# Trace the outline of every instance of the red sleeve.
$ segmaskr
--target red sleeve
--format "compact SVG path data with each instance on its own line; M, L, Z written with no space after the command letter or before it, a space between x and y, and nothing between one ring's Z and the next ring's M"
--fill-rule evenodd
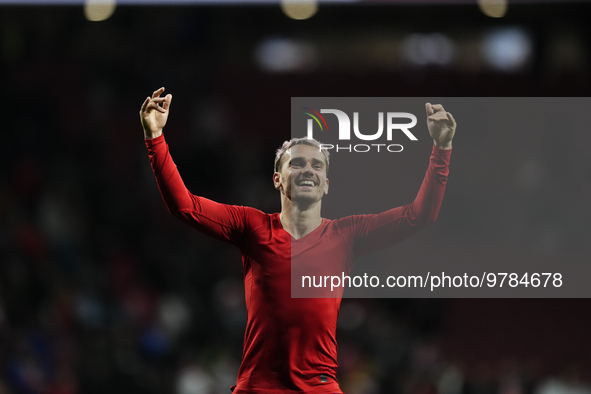
M411 204L395 208L378 214L366 215L357 215L349 217L343 224L349 228L349 234L352 238L354 255L358 255L375 251L392 246L411 236L419 230L432 223L436 220L443 198L448 176L451 150L444 150L433 146L428 169L419 191L415 199Z
M151 165L161 194L170 213L184 222L204 233L220 240L229 242L240 246L245 227L247 213L245 207L222 204L208 199L191 194L185 185L169 152L168 146L163 135L153 139L145 139L145 144L148 149Z

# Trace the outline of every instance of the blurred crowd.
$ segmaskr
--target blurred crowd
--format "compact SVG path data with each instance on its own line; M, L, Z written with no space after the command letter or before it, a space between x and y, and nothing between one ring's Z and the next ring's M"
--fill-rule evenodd
M334 80L308 90L300 83L314 73L294 77L275 76L271 84L261 83L270 77L253 65L252 46L245 45L276 25L264 19L275 11L261 8L256 27L241 34L240 29L251 24L240 15L256 15L259 9L175 8L118 9L114 17L97 25L83 19L79 8L1 8L1 72L5 77L0 112L3 123L0 168L0 394L38 394L151 393L206 394L228 393L235 380L240 361L246 316L239 251L197 233L169 216L159 195L148 160L137 113L144 98L161 85L176 96L166 136L179 169L191 191L227 203L254 206L268 212L279 210L279 199L269 179L273 151L283 139L289 139L289 127L278 133L273 124L287 125L287 109L266 106L296 88L299 94L322 94L338 84ZM548 370L542 362L529 364L510 359L473 365L451 355L445 348L445 323L448 300L348 300L344 299L338 325L339 357L338 379L347 394L591 394L590 372L586 363L564 363L561 368ZM503 94L528 95L528 88L577 94L589 82L587 68L566 68L562 85L553 82L539 88L540 76L535 68L507 79L518 82ZM488 94L471 87L474 81L435 68L434 73L456 79L432 85L434 95ZM406 93L431 78L420 72L390 76ZM589 229L561 233L564 245L583 251ZM368 95L381 90L364 90L359 66L347 71L359 87L356 95ZM538 161L524 161L518 174L540 171ZM257 114L266 116L267 125L246 126ZM321 81L331 73L329 68L319 70L315 81ZM532 240L517 237L518 241L547 244L540 236ZM583 178L577 187L588 191L589 183ZM582 197L573 202L582 206L588 200ZM333 9L350 15L359 11ZM248 88L254 97L240 94ZM311 31L323 32L317 23ZM422 13L411 7L411 15ZM388 8L386 14L400 9Z

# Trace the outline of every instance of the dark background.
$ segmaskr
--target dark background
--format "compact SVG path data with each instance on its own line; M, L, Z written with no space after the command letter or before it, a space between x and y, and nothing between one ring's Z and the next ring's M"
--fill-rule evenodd
M2 94L0 176L0 393L228 393L240 362L245 313L239 251L192 231L169 215L159 195L146 154L137 111L146 96L162 85L175 96L165 135L184 180L192 192L221 202L253 206L270 213L280 209L279 198L271 183L273 152L290 134L290 96L410 96L414 97L487 96L587 96L590 86L588 3L511 4L505 18L488 18L474 5L322 5L317 14L305 22L288 19L277 6L118 7L112 17L102 22L86 21L81 7L0 7ZM517 393L589 393L591 372L590 305L589 300L368 299L344 300L339 321L339 380L346 393L470 394ZM521 168L501 165L510 150L486 154L491 172L477 175L455 161L440 219L428 236L453 245L459 257L490 250L490 236L512 232L512 252L549 258L566 255L585 260L589 253L588 205L591 195L591 169L567 131L546 129L542 148L534 141ZM495 70L482 61L478 44L490 28L520 26L532 39L532 54L522 67L512 72ZM449 65L416 65L404 60L400 43L411 33L428 34L442 32L457 43L456 57ZM312 60L287 72L271 72L258 65L255 55L261 42L274 37L305 42L315 48ZM507 178L506 197L524 218L519 228L509 226L485 208L497 200L483 186L489 176ZM490 135L460 130L453 147L460 156L483 151ZM468 193L477 204L456 203Z

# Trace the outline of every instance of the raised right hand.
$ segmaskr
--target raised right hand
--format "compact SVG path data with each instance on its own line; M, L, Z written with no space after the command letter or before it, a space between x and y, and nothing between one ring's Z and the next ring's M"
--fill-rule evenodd
M147 139L152 139L162 135L162 130L167 121L170 106L172 99L171 93L162 98L160 95L164 92L165 88L163 87L154 92L151 98L147 97L140 110L140 118L144 132L144 137ZM162 106L158 105L162 102Z

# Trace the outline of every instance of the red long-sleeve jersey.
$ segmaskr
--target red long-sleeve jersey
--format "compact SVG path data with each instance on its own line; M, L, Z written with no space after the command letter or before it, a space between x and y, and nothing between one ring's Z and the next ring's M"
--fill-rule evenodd
M164 136L145 140L158 186L170 213L205 234L237 246L242 254L247 312L247 320L242 359L236 386L232 387L234 394L316 393L320 394L341 393L336 378L337 358L336 325L341 298L291 298L291 261L303 261L309 265L321 265L334 272L349 273L356 256L397 244L436 219L444 194L451 150L441 150L434 146L427 172L418 194L413 203L378 214L351 216L336 220L323 219L319 227L301 239L295 239L283 229L278 213L266 214L255 208L222 204L192 194L186 188L170 155Z

